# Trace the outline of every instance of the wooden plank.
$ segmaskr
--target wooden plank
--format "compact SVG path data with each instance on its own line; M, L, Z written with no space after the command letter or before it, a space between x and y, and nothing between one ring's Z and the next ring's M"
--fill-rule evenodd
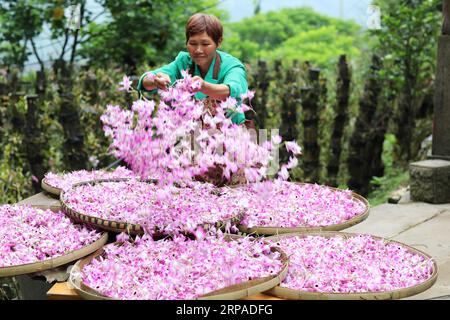
M69 288L68 283L69 282L60 282L62 283L57 283L51 287L49 291L47 293L47 298L51 300L80 300L82 299L77 293L74 289Z
M49 209L55 212L62 210L62 207L60 202L59 199L54 198L47 194L47 193L42 192L21 201L17 203L19 204L26 205L30 205L37 208L44 209L44 210Z

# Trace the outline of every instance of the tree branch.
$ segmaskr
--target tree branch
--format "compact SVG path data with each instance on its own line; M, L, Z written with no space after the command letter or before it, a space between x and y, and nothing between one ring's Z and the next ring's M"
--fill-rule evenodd
M38 61L40 66L41 66L41 70L44 71L44 64L41 59L38 53L34 42L32 38L29 39L32 45L34 55L35 55Z
M66 28L65 33L65 38L61 53L59 59L62 60L66 50L66 46L68 42L69 36L69 30L70 29Z

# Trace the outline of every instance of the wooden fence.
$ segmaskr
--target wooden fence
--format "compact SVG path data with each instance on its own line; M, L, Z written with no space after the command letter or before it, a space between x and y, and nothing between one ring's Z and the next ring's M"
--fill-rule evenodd
M279 128L284 141L296 140L303 148L303 155L300 160L300 169L295 176L300 181L325 184L335 186L345 184L363 195L367 195L370 190L370 181L373 176L382 176L384 170L382 156L384 138L393 112L389 105L396 99L392 96L381 100L382 88L390 83L383 83L379 75L382 65L381 58L373 56L371 66L367 71L363 91L357 102L357 115L350 115L350 97L356 93L353 89L352 72L345 55L341 55L336 68L336 83L329 83L320 69L315 68L307 62L300 64L297 60L290 64L284 64L280 61L269 63L260 60L252 66L249 76L249 87L256 91L252 104L256 113L248 112L247 117L255 120L257 128L266 129ZM20 88L29 88L30 84L20 83L18 76L10 75L8 83L0 83L0 142L7 130L22 133L25 140L22 149L29 164L27 168L35 178L41 179L48 168L43 162L46 140L38 116L45 99L47 83L44 75L38 71L33 94L28 94ZM85 141L80 118L80 109L74 98L73 89L75 85L82 86L88 104L97 104L102 102L98 94L100 84L94 73L84 78L82 85L76 82L63 62L56 61L53 70L57 86L59 115L56 120L61 124L64 134L63 156L68 170L85 169L88 156L83 150ZM25 112L18 110L17 106L20 99L24 99L27 107ZM280 159L283 163L288 160L286 151L283 147L280 151ZM335 92L333 101L328 101L327 88ZM344 134L350 124L351 134ZM34 182L34 188L38 191L39 185ZM331 114L328 118L323 114ZM345 169L345 174L339 171Z

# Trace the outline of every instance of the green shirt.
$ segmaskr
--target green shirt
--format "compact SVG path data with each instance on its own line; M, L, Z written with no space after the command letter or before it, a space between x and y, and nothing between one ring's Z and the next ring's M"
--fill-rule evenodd
M236 58L229 54L218 50L215 51L220 55L221 61L217 80L213 79L214 65L217 57L214 58L204 79L206 81L213 84L224 84L228 86L230 91L230 96L240 101L241 94L246 93L248 89L245 66ZM156 75L156 74L161 72L170 76L172 86L176 80L183 78L180 71L184 70L188 71L193 62L188 52L181 51L173 62L150 72ZM236 112L231 114L231 119L233 123L240 124L245 121L245 114ZM147 73L144 73L140 78L137 87L138 90L143 91L148 91L143 87L142 82ZM208 97L201 92L197 92L194 97L200 100ZM202 76L198 67L196 64L195 69L194 76ZM149 91L151 92L156 92L156 89Z

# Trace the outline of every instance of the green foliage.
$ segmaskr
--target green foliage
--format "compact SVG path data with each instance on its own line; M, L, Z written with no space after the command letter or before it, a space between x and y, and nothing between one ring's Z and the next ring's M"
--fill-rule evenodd
M27 0L3 0L0 5L0 57L3 62L2 64L8 65L12 64L22 67L28 58L29 53L27 50L27 43L42 31L43 18L39 10L36 6L39 1Z
M0 300L10 300L15 299L13 300L21 299L21 296L18 283L16 279L13 277L3 277L1 278L0 279Z
M9 109L6 115L9 121L5 122L1 130L2 142L1 140L2 148L0 154L0 203L14 203L23 199L31 195L31 175L29 165L26 158L23 141L24 135L11 123L16 121L23 116L26 111L26 104L24 99L20 99L13 108Z
M261 55L271 59L285 59L289 60L300 59L304 61L312 61L316 65L322 67L328 66L336 62L340 54L346 54L350 57L357 58L360 54L360 50L356 45L356 40L353 36L340 35L337 30L336 26L325 26L317 29L301 32L295 36L290 38L284 42L283 46L271 51L261 51Z
M383 58L384 68L380 74L385 80L386 85L383 92L385 97L396 97L390 100L395 109L394 113L393 130L396 134L398 142L396 146L396 159L404 165L417 156L418 149L417 144L431 133L431 126L426 130L415 130L417 114L425 97L429 96L432 91L436 65L436 59L437 37L441 30L442 16L438 6L442 2L438 0L427 0L423 1L411 0L394 1L390 0L379 0L375 3L380 5L383 13L382 18L382 30L372 31L373 35L377 37L378 42L374 46L374 50L380 53Z
M407 0L398 1L388 0L379 0L375 3L380 5L383 11L382 20L383 29L379 31L376 30L371 33L378 38L378 43L375 44L375 48L383 54L385 67L382 74L389 80L394 80L395 86L389 89L399 91L409 79L412 74L417 77L417 85L413 88L415 94L419 95L423 93L428 87L426 83L434 74L436 58L436 43L442 21L441 13L437 10L440 0L427 0L423 1Z
M328 66L331 61L341 53L346 53L351 56L358 56L360 49L363 45L359 26L355 23L332 18L321 15L309 8L287 8L274 12L262 13L235 23L227 24L228 33L225 37L223 49L246 61L252 61L256 59L285 59L289 60L298 59L303 61L308 60L319 66Z
M153 65L164 63L174 58L177 52L185 48L184 28L188 18L199 10L209 13L213 13L223 17L222 12L216 9L218 0L186 0L166 1L162 0L146 1L125 0L121 1L109 0L97 1L110 12L111 18L106 22L99 24L91 21L82 32L88 35L89 41L83 43L81 55L90 59L92 64L98 66L104 66L109 64L120 65L134 72L139 64L146 63Z

